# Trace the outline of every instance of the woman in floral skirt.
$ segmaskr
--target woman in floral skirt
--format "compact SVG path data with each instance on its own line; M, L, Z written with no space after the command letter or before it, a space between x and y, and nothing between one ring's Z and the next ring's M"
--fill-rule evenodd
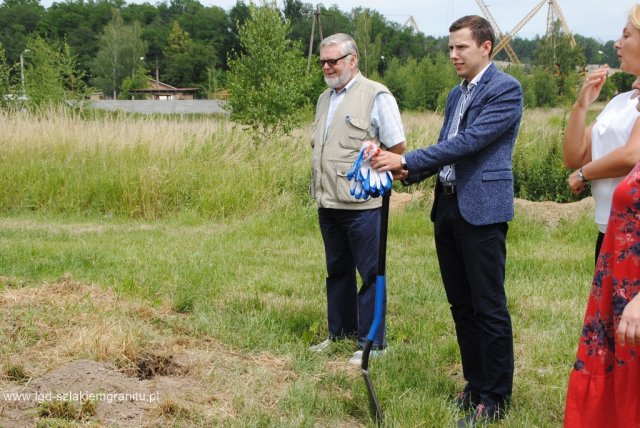
M611 213L597 264L585 317L575 365L570 375L564 421L565 428L640 428L640 175L640 162L614 190ZM637 119L627 146L640 150L640 119Z

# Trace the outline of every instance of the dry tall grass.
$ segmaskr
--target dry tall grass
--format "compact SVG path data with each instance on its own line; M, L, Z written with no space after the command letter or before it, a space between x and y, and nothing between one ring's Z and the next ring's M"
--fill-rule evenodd
M210 118L202 116L180 117L135 116L124 114L89 114L60 108L38 113L22 112L0 112L0 125L3 130L0 140L0 212L27 211L103 215L151 219L184 214L201 218L236 218L273 208L287 209L311 203L308 196L310 147L308 127L297 129L292 136L256 141L225 118ZM517 144L514 165L517 190L527 197L556 199L555 195L563 189L567 172L557 160L566 113L560 109L548 110L526 110ZM442 114L430 112L408 112L403 115L409 150L435 144L442 124ZM550 168L548 157L557 159Z
M252 141L249 136L226 120L201 117L182 117L163 118L123 115L96 116L88 119L76 113L61 109L35 114L25 112L0 114L0 124L4 131L0 139L0 179L6 184L0 191L0 211L31 210L45 212L71 212L79 214L112 214L129 217L157 218L176 213L193 213L204 217L223 218L236 216L284 203L281 195L299 192L300 180L308 182L308 144L301 145L291 137L261 142Z
M70 145L74 148L90 148L101 146L117 149L138 144L148 144L150 149L159 151L174 150L196 142L204 142L215 140L218 134L233 135L234 129L233 124L226 120L212 120L205 117L191 117L182 120L179 116L166 117L150 116L134 116L127 114L112 114L94 115L89 119L74 110L53 107L44 112L35 113L27 111L19 112L0 111L0 124L3 130L1 141L3 146L31 147L65 145Z

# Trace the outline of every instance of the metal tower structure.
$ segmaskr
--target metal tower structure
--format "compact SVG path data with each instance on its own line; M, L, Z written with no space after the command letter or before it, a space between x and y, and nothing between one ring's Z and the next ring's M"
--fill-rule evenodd
M519 63L514 53L512 54L513 50L510 45L510 42L516 35L538 12L547 2L549 7L547 17L547 35L552 30L553 24L556 20L560 21L563 30L570 39L570 43L572 47L576 48L576 43L568 24L561 10L557 0L542 0L516 25L512 31L505 35L502 34L490 13L487 7L482 0L476 0L476 1L500 38L493 50L492 59L504 48L513 63Z
M405 27L412 28L417 34L419 31L419 29L417 23L414 18L413 16L409 16L409 17L405 23L402 25Z
M313 13L313 18L310 37L308 55L306 74L309 74L311 65L311 60L313 52L314 38L316 24L317 22L320 41L324 40L323 39L323 35L320 17L323 16L332 16L328 14L321 13L320 5L316 5L316 9Z
M477 4L481 9L485 16L492 26L496 35L498 40L502 40L504 36L497 23L486 5L483 0L476 0ZM515 52L508 41L504 46L504 48L511 61L516 64L520 64L520 61L517 56ZM494 47L494 52L492 58L496 53Z

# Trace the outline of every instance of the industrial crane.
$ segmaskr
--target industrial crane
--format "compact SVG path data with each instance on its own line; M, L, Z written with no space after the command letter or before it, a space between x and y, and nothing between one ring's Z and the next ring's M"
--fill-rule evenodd
M550 0L547 18L547 34L551 33L553 29L553 23L557 20L559 20L565 33L569 38L570 44L572 48L575 48L577 44L571 32L567 22L560 8L558 3L554 0ZM556 19L553 19L555 15Z
M492 26L499 40L503 39L503 34L494 18L486 5L483 0L475 0L483 12L485 16ZM515 52L512 48L509 42L508 42L503 46L512 63L521 64ZM495 48L492 57L495 56Z
M412 29L417 33L420 31L416 22L413 16L409 16L409 17L403 26Z
M503 36L483 0L476 0L476 1L491 24L499 35L499 40L495 47L491 58L493 58L504 48L512 62L519 63L510 45L510 42L526 23L530 21L542 7L547 2L549 6L547 18L547 35L551 32L554 23L556 19L560 21L562 26L563 30L569 38L570 45L575 49L576 43L558 3L556 0L541 0L514 28L511 32Z

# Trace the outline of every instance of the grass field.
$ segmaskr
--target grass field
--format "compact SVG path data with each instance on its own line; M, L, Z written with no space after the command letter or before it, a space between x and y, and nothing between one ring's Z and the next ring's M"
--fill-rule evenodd
M323 250L315 208L306 195L309 149L304 129L292 137L266 143L253 141L227 123L200 118L181 119L81 118L58 113L43 117L0 116L4 131L0 141L0 212L0 310L1 392L23 388L78 358L108 363L149 391L157 391L162 399L148 406L133 422L108 418L108 405L99 401L94 411L71 415L40 408L20 413L16 402L0 401L0 426L104 426L154 426L331 427L372 426L366 391L357 367L346 364L356 345L344 342L325 355L309 354L308 346L327 337ZM596 231L587 208L553 225L541 220L547 210L544 206L519 208L509 230L506 288L514 326L516 353L515 387L511 411L499 427L561 427L567 378L573 362L593 268L592 249ZM430 200L424 196L391 214L388 254L388 337L391 352L370 367L388 427L447 427L460 417L448 401L463 385L453 325L440 280L428 213ZM404 116L412 148L435 140L441 117L425 113Z

